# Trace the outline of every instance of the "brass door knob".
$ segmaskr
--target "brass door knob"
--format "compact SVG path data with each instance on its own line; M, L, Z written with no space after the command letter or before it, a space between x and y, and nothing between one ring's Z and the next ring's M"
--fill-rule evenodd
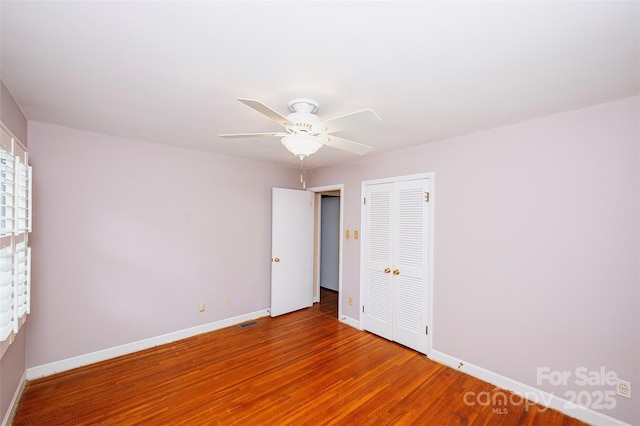
M400 273L401 272L397 269L396 268L393 272L394 275L399 275Z
M273 262L277 263L280 262L280 259L276 257L276 258L273 259Z
M390 273L391 272L390 268L385 268L384 273Z

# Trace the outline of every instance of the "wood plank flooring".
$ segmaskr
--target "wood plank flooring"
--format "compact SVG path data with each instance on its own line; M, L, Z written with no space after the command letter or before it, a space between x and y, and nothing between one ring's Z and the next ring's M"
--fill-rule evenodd
M314 304L314 308L320 312L328 316L333 318L338 319L338 301L339 293L335 291L321 287L320 288L320 300L318 303Z
M477 399L463 396L468 392L498 394L505 392L486 383L432 361L417 352L345 325L312 308L274 318L259 318L258 324L245 328L234 326L44 378L28 382L14 420L14 426L33 425L332 425L562 425L571 426L584 424L550 409L528 405L516 398L506 405L472 403Z

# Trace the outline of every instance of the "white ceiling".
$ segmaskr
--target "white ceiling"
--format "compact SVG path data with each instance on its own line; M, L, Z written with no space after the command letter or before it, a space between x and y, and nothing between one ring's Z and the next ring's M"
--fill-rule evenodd
M237 97L258 99L285 115L290 98L312 98L320 102L319 116L324 119L371 107L382 119L382 124L342 132L340 136L373 146L370 155L639 94L640 65L640 1L454 2L350 2L92 1L1 1L1 79L31 120L153 142L297 166L299 161L274 138L223 140L218 133L281 131L280 126L237 101ZM325 147L307 159L307 167L317 167L354 158L352 154Z

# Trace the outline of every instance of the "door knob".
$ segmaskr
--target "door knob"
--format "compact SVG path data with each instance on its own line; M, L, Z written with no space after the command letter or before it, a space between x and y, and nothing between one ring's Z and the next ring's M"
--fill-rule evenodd
M396 268L393 272L394 275L399 275L400 273L401 272L397 269Z
M391 272L390 268L385 268L384 273L390 273Z
M273 262L277 263L280 262L280 259L277 257L273 259Z

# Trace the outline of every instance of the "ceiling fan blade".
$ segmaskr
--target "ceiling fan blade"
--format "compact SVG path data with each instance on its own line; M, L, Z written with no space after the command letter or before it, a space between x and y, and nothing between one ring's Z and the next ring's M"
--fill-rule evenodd
M231 134L219 134L220 137L229 138L236 138L259 137L282 137L287 135L287 133L283 132L277 132L273 133L253 133Z
M253 99L238 98L239 101L259 112L282 125L288 124L292 124L287 118L276 111L267 106L261 102Z
M330 135L328 141L324 144L341 150L350 152L356 154L361 155L365 154L373 148L370 146L342 138L336 136Z
M352 127L356 127L364 125L375 124L382 122L380 118L372 109L366 109L348 114L318 123L318 126L321 126L327 129L326 133L332 133L347 129Z

